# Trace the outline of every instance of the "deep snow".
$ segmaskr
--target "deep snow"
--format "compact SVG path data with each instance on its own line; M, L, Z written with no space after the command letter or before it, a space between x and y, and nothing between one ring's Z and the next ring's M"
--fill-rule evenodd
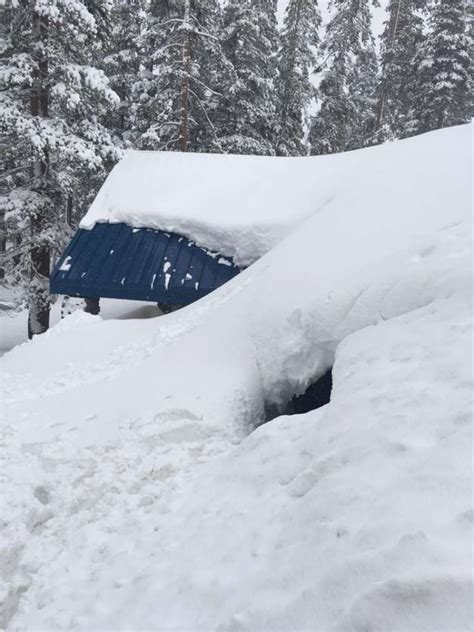
M463 632L472 626L472 488L470 474L472 439L472 279L470 126L465 126L374 149L319 161L323 165L347 162L346 173L358 161L370 170L371 179L360 174L360 189L341 180L336 196L240 276L196 305L157 320L106 320L80 313L73 314L45 335L14 349L1 360L3 436L1 555L3 623L10 630L152 630L366 632ZM265 416L265 406L283 404L334 363L334 388L330 405L305 415L278 418L249 433Z
M91 229L96 222L124 222L137 227L144 226L183 234L210 250L234 258L237 265L245 266L255 261L277 244L305 219L321 213L320 228L324 227L327 215L335 216L342 229L355 223L366 224L367 234L363 240L372 238L371 225L385 220L393 225L398 215L415 206L425 212L429 207L438 217L456 187L466 188L466 170L469 165L470 148L468 134L460 130L438 132L444 138L443 151L439 151L439 138L435 135L425 135L422 141L415 139L337 155L306 158L281 158L163 152L129 151L112 171L80 226ZM423 222L427 214L421 211L412 221ZM434 181L447 182L447 188L431 186ZM458 150L463 156L453 158Z

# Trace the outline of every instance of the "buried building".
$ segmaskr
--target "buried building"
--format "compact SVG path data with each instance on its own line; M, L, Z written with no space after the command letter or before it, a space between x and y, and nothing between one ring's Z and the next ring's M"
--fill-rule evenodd
M298 159L140 151L128 151L112 171L51 274L50 285L52 293L85 298L89 311L97 312L100 297L150 301L158 304L165 312L200 299L228 281L264 254L314 209L314 163Z

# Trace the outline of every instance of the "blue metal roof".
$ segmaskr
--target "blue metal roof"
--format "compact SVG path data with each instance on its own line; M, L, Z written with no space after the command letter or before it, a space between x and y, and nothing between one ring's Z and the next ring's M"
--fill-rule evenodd
M97 223L92 230L79 229L51 273L50 288L52 293L91 298L114 298L140 300L166 304L189 304L206 295L238 274L240 270L228 259L207 251L181 235L145 228L135 229L123 223Z

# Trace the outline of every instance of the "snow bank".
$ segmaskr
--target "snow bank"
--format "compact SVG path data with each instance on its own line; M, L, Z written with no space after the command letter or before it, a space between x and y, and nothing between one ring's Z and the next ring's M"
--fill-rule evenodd
M459 147L462 130L438 132L444 139L444 150L439 152L439 140L433 135L340 155L306 158L281 158L130 151L113 170L81 224L81 228L92 228L96 222L124 222L137 227L150 227L183 234L205 247L233 258L238 265L247 266L270 250L307 217L339 207L348 213L351 208L356 218L359 208L366 204L372 209L375 202L382 217L389 217L407 207L441 208L439 194L448 203L450 192L431 187L433 182L440 179L454 185L465 173L457 174L459 160L453 158ZM422 199L411 199L416 194L422 195Z
M472 510L470 495L470 441L472 430L472 279L470 126L327 160L327 164L359 159L371 173L371 187L347 188L345 179L334 197L244 273L197 304L160 319L116 321L74 315L43 336L6 354L1 360L5 508L1 525L1 622L11 630L40 629L57 630L187 629L224 632L292 630L398 632L462 632L471 626ZM334 363L334 392L329 406L301 417L280 417L245 436L264 419L267 405L281 406Z
M106 470L104 482L93 468L89 475L97 479L106 506L93 501L94 523L82 525L57 563L38 571L41 594L29 593L15 629L146 630L290 631L347 632L469 632L472 624L472 572L471 539L474 516L469 498L471 445L470 392L471 359L466 351L471 319L469 305L462 301L443 301L354 334L338 348L334 370L335 384L331 405L305 416L280 418L260 428L234 449L200 469L195 479L171 501L167 484L175 467L186 468L189 456L182 464L184 430L176 431L166 457L157 449L154 475L143 464L131 464L128 481L119 473L118 485L127 487L130 509L104 486L117 484ZM114 520L96 515L101 508L115 513ZM82 523L70 508L68 520ZM62 577L68 568L67 580L56 584L53 578ZM137 507L138 515L134 520L129 514ZM132 492L133 470L138 479Z

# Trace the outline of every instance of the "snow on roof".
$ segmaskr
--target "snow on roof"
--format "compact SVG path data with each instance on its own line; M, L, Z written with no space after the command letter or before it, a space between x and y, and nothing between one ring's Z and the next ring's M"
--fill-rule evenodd
M437 193L430 184L431 170L423 169L427 146L433 145L433 154L430 158L437 173L452 169L450 152L441 154L435 150L437 140L427 135L422 143L410 140L329 157L286 158L137 151L128 151L123 159L115 166L80 225L90 230L97 222L124 222L135 227L148 227L183 234L199 245L233 258L238 266L246 266L258 259L285 237L306 218L345 199L349 207L361 200L361 193L373 191L381 200L380 212L389 214L397 205L406 205L412 192L422 190L426 198L424 203L436 206ZM405 143L411 143L414 160L407 164ZM392 181L397 171L397 182Z
M315 210L319 200L318 193L327 170L315 168L321 161L264 157L141 151L128 151L111 173L81 224L81 228L90 228L97 222L115 222L122 221L137 227L155 228L182 234L196 241L200 245L235 258L240 264L247 265L264 254L290 231L292 227Z

